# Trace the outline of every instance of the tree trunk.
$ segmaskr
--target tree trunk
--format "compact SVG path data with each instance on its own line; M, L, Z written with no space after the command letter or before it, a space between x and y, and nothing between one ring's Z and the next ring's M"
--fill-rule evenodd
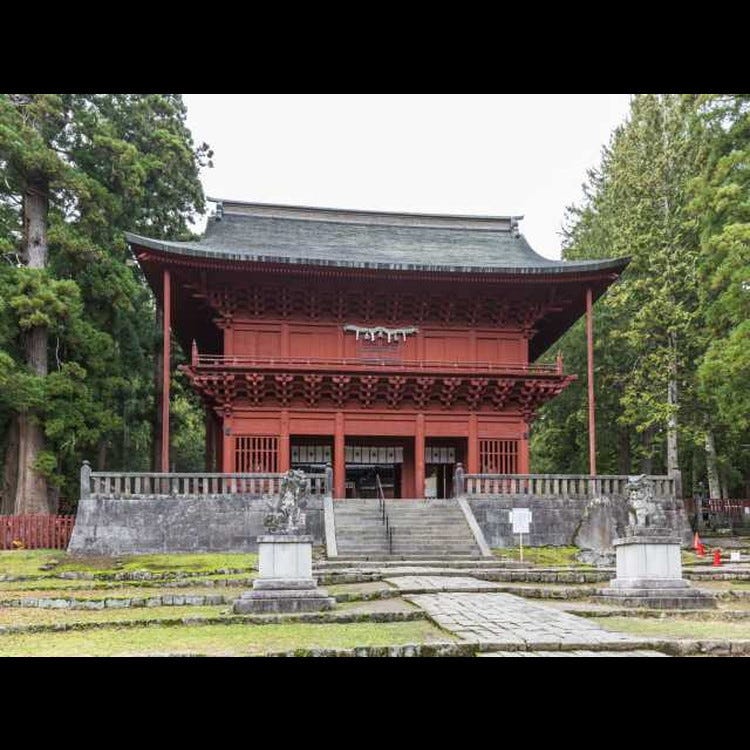
M162 434L162 400L163 360L161 332L163 325L163 314L161 308L157 305L156 311L155 326L157 333L154 349L154 365L153 374L154 396L154 413L152 421L152 444L153 448L151 466L151 472L161 472Z
M46 479L33 468L45 445L43 427L38 416L32 412L16 414L18 433L18 472L14 508L16 514L50 513ZM48 255L47 234L48 184L44 178L32 179L24 195L24 254L28 269L46 269ZM33 373L39 376L46 376L48 371L48 331L46 327L37 326L27 331L24 337L26 364Z
M643 448L643 454L640 461L640 470L642 474L653 474L653 458L652 447L654 430L651 426L642 433L641 441Z
M628 428L622 425L618 427L618 473L622 475L629 475L631 472L630 437Z
M107 447L107 443L104 438L100 443L98 448L97 459L97 471L106 471Z
M14 513L19 514L45 514L50 512L46 479L33 468L34 463L39 455L44 449L44 437L42 429L35 416L27 411L17 415L19 441L18 446L18 477L14 507Z
M705 447L707 472L710 498L718 499L722 496L719 476L714 434L712 430L708 429L705 434Z
M18 475L18 422L14 415L9 424L6 434L2 491L0 506L0 514L9 515L14 512L14 508Z
M676 351L677 347L675 334L670 334L670 356L667 400L671 410L667 425L667 473L671 475L679 470L678 449L678 420L677 416L678 402L677 373Z

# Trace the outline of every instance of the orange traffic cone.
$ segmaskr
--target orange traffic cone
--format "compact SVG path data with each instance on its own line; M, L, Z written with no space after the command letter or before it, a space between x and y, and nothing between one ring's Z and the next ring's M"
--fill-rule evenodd
M694 541L693 545L695 552L697 556L702 557L705 555L705 548L703 544L700 539L698 532L696 531L694 535Z

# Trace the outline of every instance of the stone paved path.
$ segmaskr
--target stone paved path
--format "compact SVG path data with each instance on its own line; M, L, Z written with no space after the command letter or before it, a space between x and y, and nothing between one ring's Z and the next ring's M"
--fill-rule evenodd
M426 591L470 591L493 590L498 589L498 584L466 576L451 576L405 575L403 576L384 578L384 582L394 586L403 591L421 592Z
M513 649L553 649L578 647L585 650L589 646L620 645L620 650L627 649L628 643L642 643L644 639L636 639L628 635L610 632L582 618L505 593L442 593L418 594L403 597L425 610L436 623L466 641L494 644L500 648Z

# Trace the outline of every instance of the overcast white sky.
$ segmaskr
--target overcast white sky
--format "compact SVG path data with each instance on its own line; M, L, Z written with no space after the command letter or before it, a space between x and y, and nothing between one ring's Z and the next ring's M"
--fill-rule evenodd
M494 215L522 214L521 231L540 255L557 258L560 252L560 231L566 206L581 200L586 170L599 163L600 151L614 128L626 118L630 95L557 95L185 95L189 126L196 142L207 141L215 151L214 168L202 171L203 186L208 196L260 202L369 210Z

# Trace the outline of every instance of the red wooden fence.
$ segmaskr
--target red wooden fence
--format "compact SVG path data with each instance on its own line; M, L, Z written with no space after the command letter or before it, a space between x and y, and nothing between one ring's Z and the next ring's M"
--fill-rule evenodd
M709 499L707 502L709 511L712 513L722 514L729 517L735 522L750 522L750 500L746 499Z
M74 526L75 516L71 515L14 515L10 516L0 516L0 550L16 549L20 548L29 549L66 549Z

